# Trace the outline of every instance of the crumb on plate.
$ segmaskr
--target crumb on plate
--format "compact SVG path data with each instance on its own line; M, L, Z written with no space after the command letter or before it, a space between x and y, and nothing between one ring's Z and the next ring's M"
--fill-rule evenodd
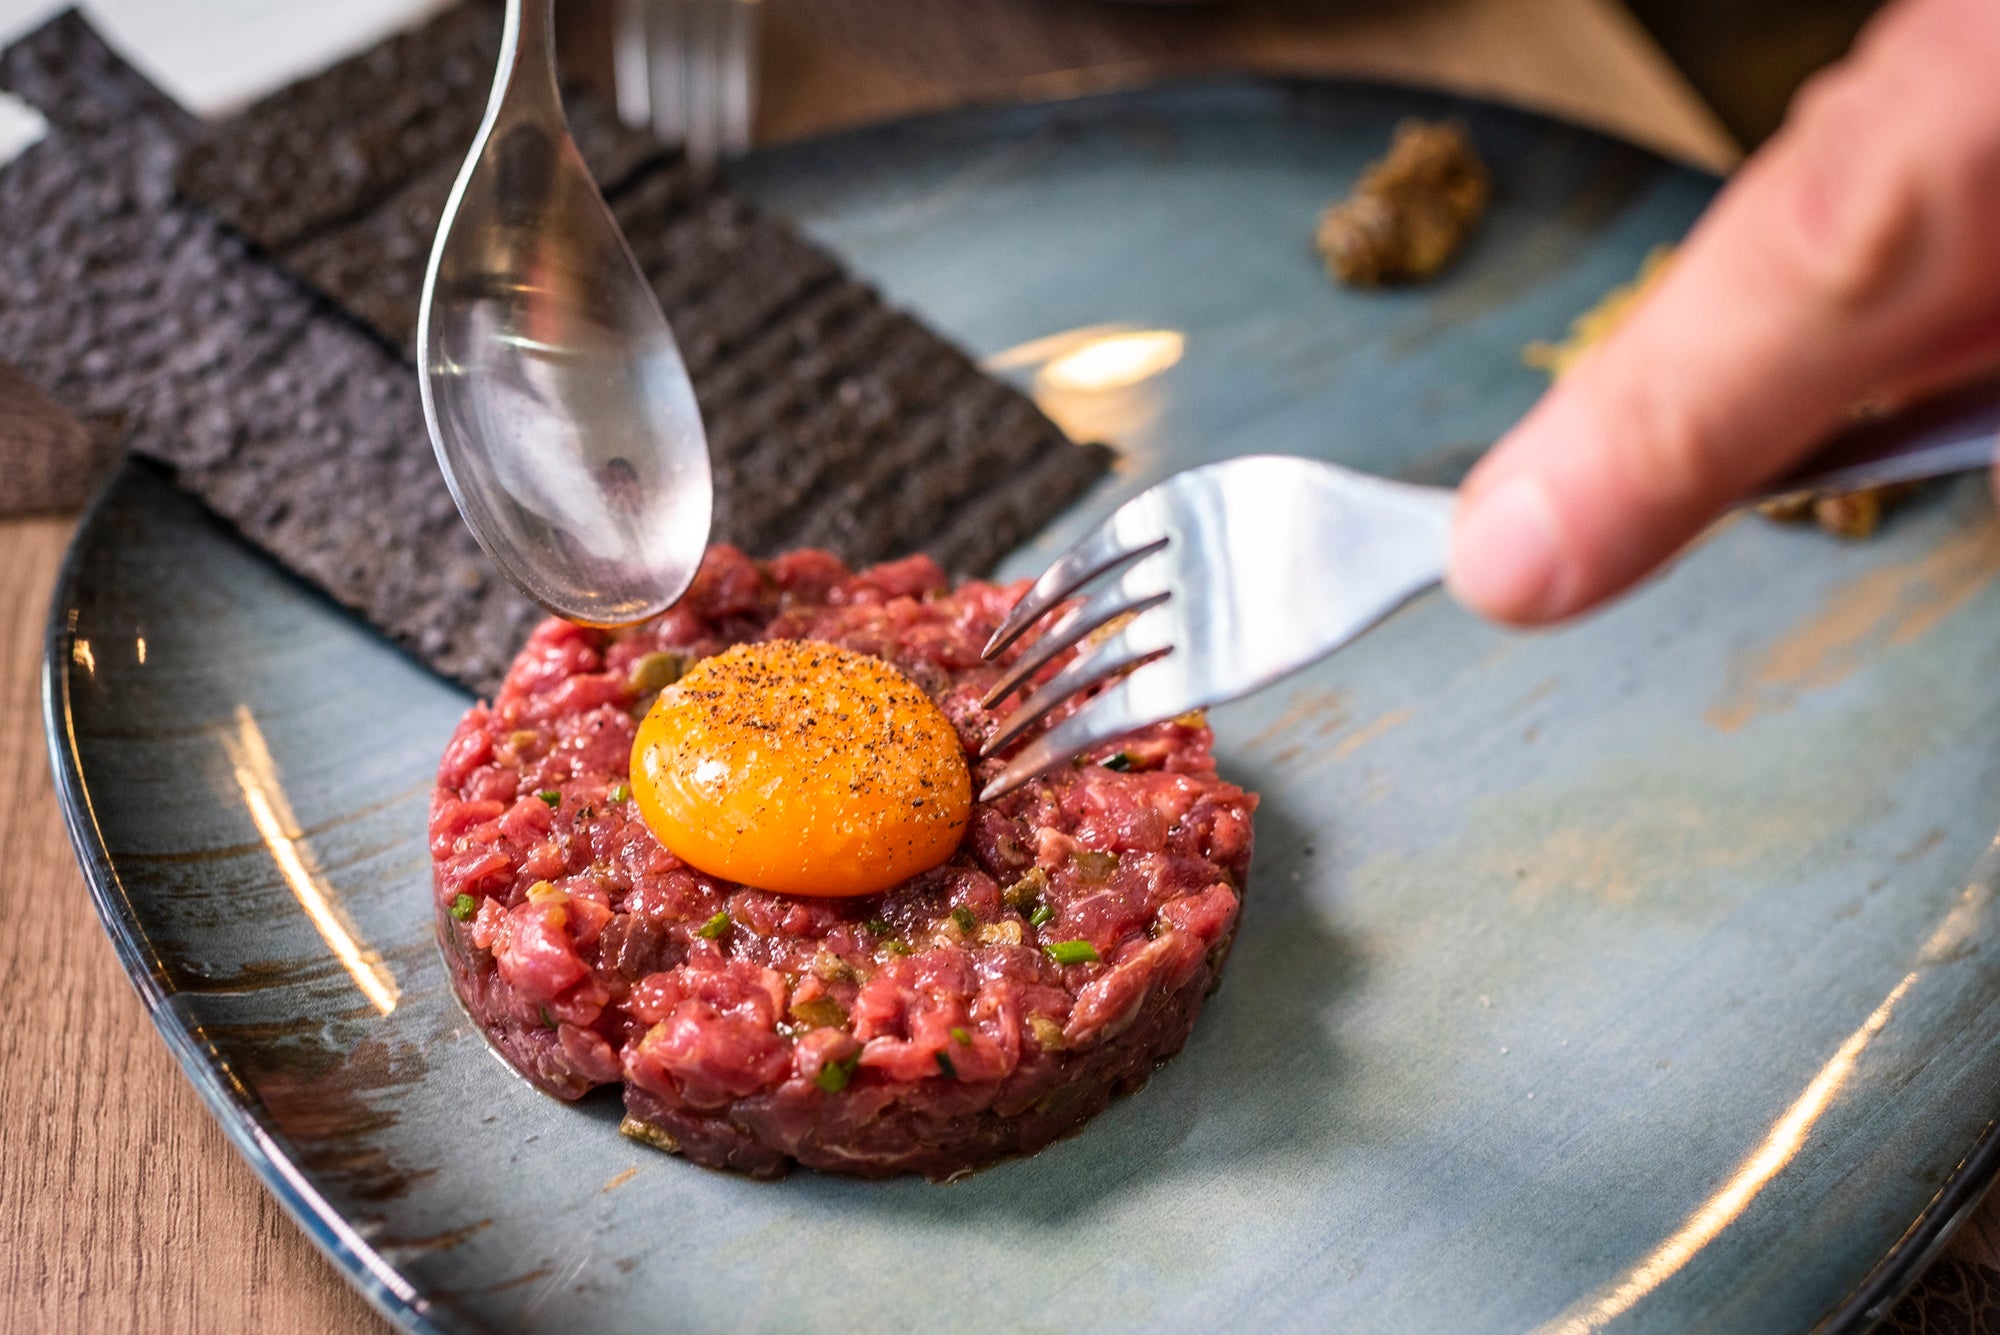
M1491 195L1491 175L1462 125L1405 120L1397 128L1389 153L1366 170L1350 197L1329 206L1320 216L1315 242L1332 278L1356 287L1417 282L1433 277L1453 260L1485 212Z

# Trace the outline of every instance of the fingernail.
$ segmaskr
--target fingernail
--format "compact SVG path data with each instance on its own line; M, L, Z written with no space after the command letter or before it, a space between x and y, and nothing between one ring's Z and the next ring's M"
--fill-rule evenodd
M1460 511L1454 530L1448 588L1459 601L1484 616L1505 621L1532 621L1548 614L1550 595L1558 573L1558 549L1554 512L1544 487L1532 476L1521 476L1502 482L1481 494Z

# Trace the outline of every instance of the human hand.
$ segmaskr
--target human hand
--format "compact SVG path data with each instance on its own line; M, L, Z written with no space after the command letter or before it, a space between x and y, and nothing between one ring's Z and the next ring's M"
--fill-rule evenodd
M1899 0L1872 22L1849 57L1802 89L1782 130L1732 179L1645 298L1616 331L1571 369L1473 471L1461 490L1448 585L1463 604L1494 619L1525 625L1562 621L1624 590L1669 558L1717 516L1804 458L1860 404L1900 401L2000 364L2000 4L1990 0Z

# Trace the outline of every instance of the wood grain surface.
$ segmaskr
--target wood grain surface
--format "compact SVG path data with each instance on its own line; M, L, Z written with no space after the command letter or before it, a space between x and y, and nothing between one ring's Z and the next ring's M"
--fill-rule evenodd
M0 521L0 921L0 1240L0 1332L367 1332L386 1328L290 1223L227 1143L162 1045L100 931L62 829L42 741L37 690L46 602L73 522L70 518ZM1411 4L1275 3L1169 13L1051 0L765 0L763 137L782 138L955 103L1099 87L1206 69L1354 71L1485 93L1601 125L1691 161L1725 166L1736 153L1726 134L1615 0L1429 0ZM1931 1302L1942 1324L1980 1319L1964 1299L1968 1284L2000 1285L2000 1216L1990 1209L1959 1235L1935 1284L1896 1314L1899 1329L1927 1328Z

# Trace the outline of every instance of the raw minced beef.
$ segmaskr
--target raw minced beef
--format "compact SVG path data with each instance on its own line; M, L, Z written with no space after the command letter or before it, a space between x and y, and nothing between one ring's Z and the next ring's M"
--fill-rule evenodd
M980 649L1020 590L972 582L951 590L936 563L920 556L855 573L824 552L802 551L760 564L727 547L713 549L687 597L655 621L611 633L548 620L533 633L493 702L469 710L441 761L430 820L438 930L460 998L497 1048L537 1086L564 1099L622 1082L628 1133L706 1165L771 1176L795 1163L867 1177L917 1171L939 1179L1048 1144L1141 1083L1184 1043L1233 939L1250 855L1255 797L1216 777L1206 722L1194 716L1156 726L995 802L975 804L964 843L949 861L882 894L852 899L793 898L749 889L696 872L665 849L641 820L626 784L636 725L653 695L687 662L751 639L818 639L888 659L937 700L971 756L999 721L978 702L1005 665L981 662ZM998 760L975 764L975 787L1000 768Z

